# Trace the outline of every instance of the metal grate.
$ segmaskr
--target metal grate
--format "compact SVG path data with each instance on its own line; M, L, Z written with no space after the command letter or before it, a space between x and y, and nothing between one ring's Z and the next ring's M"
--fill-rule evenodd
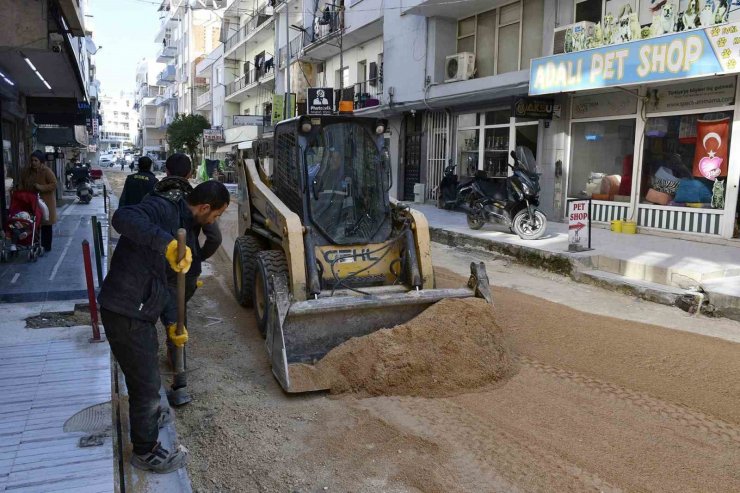
M285 126L277 130L277 134L275 154L275 180L276 194L292 211L302 215L303 211L301 196L301 186L300 173L296 157L296 137L290 126Z
M448 115L444 112L430 112L426 114L427 122L427 150L426 171L425 175L427 184L426 189L426 200L436 200L437 188L442 178L444 169L449 159L449 120Z

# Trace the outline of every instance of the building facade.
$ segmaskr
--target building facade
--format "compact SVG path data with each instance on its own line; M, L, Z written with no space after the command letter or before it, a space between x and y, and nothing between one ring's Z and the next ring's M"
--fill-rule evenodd
M136 85L136 91L134 97L134 109L138 111L137 134L135 143L137 148L141 149L142 155L152 155L159 159L164 159L166 145L164 120L165 112L165 106L159 103L164 93L164 87L157 84L158 75L161 71L162 65L143 59L137 64Z
M134 147L137 139L139 119L138 112L135 108L135 97L133 93L121 92L118 96L100 95L100 112L102 123L100 129L99 150L118 149Z
M57 175L59 183L63 184L64 160L72 156L86 158L97 131L97 102L98 86L95 76L94 55L97 49L92 39L92 29L85 19L86 1L44 0L29 2L2 0L0 6L0 52L4 53L0 59L0 140L2 147L0 158L0 187L0 211L4 220L8 204L8 193L23 166L27 165L30 153L35 150L48 151L49 164Z

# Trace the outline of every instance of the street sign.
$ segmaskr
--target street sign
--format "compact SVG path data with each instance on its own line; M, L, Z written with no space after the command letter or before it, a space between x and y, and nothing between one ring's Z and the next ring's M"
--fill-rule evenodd
M332 115L334 110L334 93L332 88L307 88L307 113L310 115L318 115L323 116Z
M568 201L568 251L578 252L591 250L591 199L572 199Z

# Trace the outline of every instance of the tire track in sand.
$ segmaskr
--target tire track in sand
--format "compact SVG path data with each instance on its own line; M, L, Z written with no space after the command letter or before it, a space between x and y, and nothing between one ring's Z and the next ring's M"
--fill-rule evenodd
M448 448L451 452L447 470L459 477L459 486L466 491L499 491L516 492L523 491L616 492L623 491L596 475L552 453L544 447L506 431L499 426L489 425L463 407L447 399L394 398L394 397L361 400L358 405L392 426Z
M599 394L625 402L656 415L675 420L685 426L691 427L707 435L708 439L718 439L740 445L740 427L682 405L667 402L652 396L644 392L635 391L612 383L600 380L572 371L551 366L525 356L518 355L514 358L520 365L529 367L540 373L546 374L586 388Z

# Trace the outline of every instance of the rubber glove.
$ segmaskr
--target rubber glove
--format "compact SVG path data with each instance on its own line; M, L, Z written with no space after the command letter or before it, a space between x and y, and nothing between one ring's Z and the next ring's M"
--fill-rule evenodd
M185 326L183 326L183 332L180 336L176 334L177 326L176 322L175 324L170 324L167 328L168 336L170 340L177 347L183 347L188 341L188 334L187 330Z
M189 271L192 261L192 253L190 248L186 246L185 249L185 255L182 260L178 261L178 247L177 240L173 239L167 246L165 256L173 270L178 273L186 273Z
M196 287L200 288L201 287L202 287L204 283L203 282L202 280L198 279L196 282Z

